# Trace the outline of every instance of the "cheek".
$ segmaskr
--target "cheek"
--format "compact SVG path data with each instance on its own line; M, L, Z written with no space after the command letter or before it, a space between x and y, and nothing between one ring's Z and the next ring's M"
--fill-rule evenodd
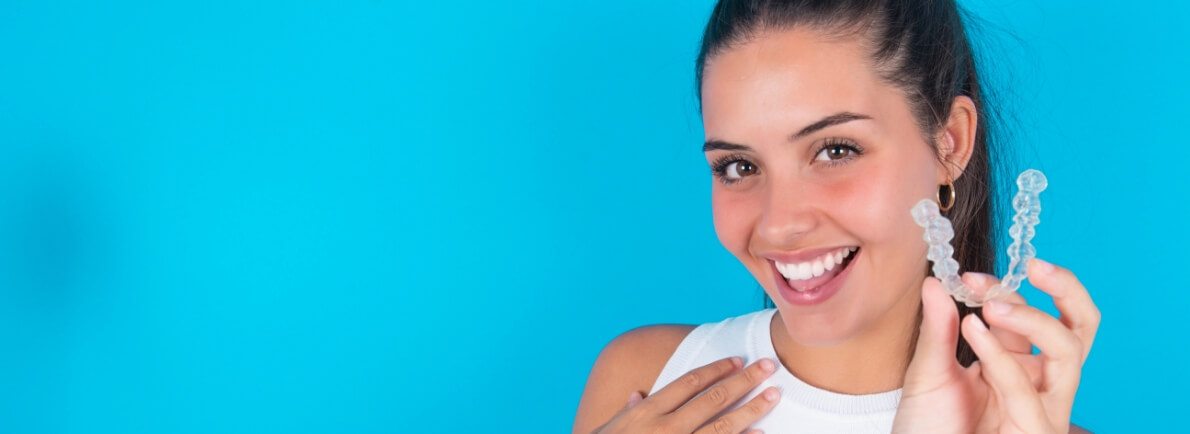
M905 169L914 165L900 162L882 166L870 165L864 174L836 184L833 193L838 199L838 208L835 213L843 219L840 223L847 228L867 246L865 255L867 264L881 281L890 281L900 279L897 275L904 274L906 280L918 273L914 270L924 270L924 258L927 247L921 239L922 230L913 220L909 210L919 200L930 196L932 167L924 166L920 169Z
M728 250L737 256L742 256L746 251L751 232L751 220L746 214L751 208L747 205L741 203L743 198L738 195L724 193L712 192L712 206L714 229L721 244Z
M863 233L856 233L868 242L883 242L893 239L902 239L908 233L921 234L910 213L911 207L920 199L930 197L933 169L929 162L905 156L883 160L871 160L863 167L863 171L832 183L829 194L835 207L834 214L846 219L846 227Z

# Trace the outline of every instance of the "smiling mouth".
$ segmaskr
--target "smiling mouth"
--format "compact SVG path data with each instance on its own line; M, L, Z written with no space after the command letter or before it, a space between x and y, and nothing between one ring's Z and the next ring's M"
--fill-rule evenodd
M774 270L780 278L784 279L790 288L798 292L805 292L812 291L826 284L845 271L859 254L862 249L857 247L851 254L843 258L838 265L818 276L801 279L793 279L787 278L779 271L776 263L774 263Z

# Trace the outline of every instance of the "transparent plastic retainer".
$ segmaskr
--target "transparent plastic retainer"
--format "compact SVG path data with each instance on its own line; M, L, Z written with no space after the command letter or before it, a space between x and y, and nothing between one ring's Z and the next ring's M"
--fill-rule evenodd
M998 284L993 285L984 292L977 292L965 286L960 279L958 262L953 257L953 248L950 243L954 233L951 222L940 214L938 205L932 199L923 199L912 208L911 213L916 223L925 229L923 238L929 246L927 258L933 263L933 275L940 280L945 288L954 298L970 307L977 307L988 301L1015 292L1026 277L1025 269L1029 260L1035 257L1035 249L1030 242L1035 233L1034 228L1039 222L1040 205L1039 195L1047 186L1047 180L1043 173L1034 169L1027 169L1019 175L1016 182L1019 189L1012 202L1016 211L1009 233L1013 241L1007 250L1010 261L1007 273Z

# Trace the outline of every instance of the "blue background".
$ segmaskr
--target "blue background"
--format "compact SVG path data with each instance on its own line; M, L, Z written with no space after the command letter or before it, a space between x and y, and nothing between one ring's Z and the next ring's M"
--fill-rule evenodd
M711 220L708 171L699 148L703 137L692 88L694 55L712 2L603 0L554 2L52 2L4 1L0 11L0 431L17 433L380 432L568 432L589 369L601 347L624 330L653 322L701 323L760 309L762 294L750 274L717 242ZM1041 256L1073 269L1089 287L1104 316L1074 409L1074 421L1097 431L1142 431L1182 423L1187 327L1181 312L1190 301L1186 283L1187 118L1188 14L1180 3L1126 7L1036 0L969 3L991 25L978 36L1005 109L1013 114L1014 173L1028 166L1044 170L1051 182L1036 240ZM1054 312L1042 294L1028 287L1026 297Z

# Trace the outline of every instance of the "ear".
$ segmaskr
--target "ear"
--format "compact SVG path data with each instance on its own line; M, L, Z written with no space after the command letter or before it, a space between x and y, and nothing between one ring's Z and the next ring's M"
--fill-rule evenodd
M939 184L944 184L948 177L953 180L957 180L964 172L974 150L978 116L974 102L969 96L961 95L955 98L952 104L949 117L937 140L940 157L945 163L939 170Z

